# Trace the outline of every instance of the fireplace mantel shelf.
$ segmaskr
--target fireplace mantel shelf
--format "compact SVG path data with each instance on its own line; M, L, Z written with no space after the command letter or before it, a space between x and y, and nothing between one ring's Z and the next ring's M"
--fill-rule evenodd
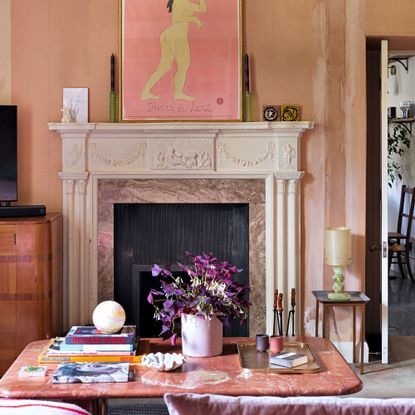
M254 132L273 132L275 133L287 131L302 131L314 128L314 121L299 121L297 122L173 122L169 122L157 123L153 122L143 123L49 123L49 129L63 133L66 132L87 132L93 130L97 132L142 132L155 133L160 132L167 133L170 131L176 135L177 131L184 132L209 131L207 132L231 131L246 132L250 133Z

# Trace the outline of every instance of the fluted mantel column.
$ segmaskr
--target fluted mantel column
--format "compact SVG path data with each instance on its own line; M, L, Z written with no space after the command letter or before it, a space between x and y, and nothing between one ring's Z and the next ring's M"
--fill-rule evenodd
M64 261L63 284L65 289L63 291L64 317L64 327L68 328L73 325L78 325L89 320L89 316L86 315L87 306L85 293L89 293L88 262L89 250L87 245L85 229L86 203L86 185L88 181L89 173L85 172L81 173L70 173L60 172L60 177L63 182L64 189L63 196L63 235Z
M299 184L304 172L279 172L274 175L275 179L276 195L275 217L276 222L275 255L276 260L275 267L275 284L274 288L283 293L284 324L286 325L289 310L291 309L291 290L296 289L296 295L295 334L300 334L299 318L298 317L301 310L301 287L300 264L300 210L299 205L300 201ZM284 326L284 334L287 327ZM292 329L291 325L290 334Z

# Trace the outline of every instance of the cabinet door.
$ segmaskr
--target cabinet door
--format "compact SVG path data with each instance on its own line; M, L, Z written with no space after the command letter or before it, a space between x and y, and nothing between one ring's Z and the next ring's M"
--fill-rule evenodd
M16 248L16 227L13 225L0 225L0 374L1 376L18 355L17 346L17 339L16 324L17 320L16 299L17 290L16 289L16 270L17 272L16 257L17 253Z
M50 257L49 223L43 224L17 224L17 293L18 297L17 306L17 325L18 329L17 344L18 349L21 350L29 343L33 341L45 338L45 333L49 324L51 312L50 305L51 291L49 261Z

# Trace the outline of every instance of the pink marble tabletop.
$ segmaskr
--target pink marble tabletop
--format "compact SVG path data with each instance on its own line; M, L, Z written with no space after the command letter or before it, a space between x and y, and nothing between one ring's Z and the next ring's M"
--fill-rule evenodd
M18 371L22 365L36 365L37 357L47 342L46 340L30 343L9 369L0 381L0 398L43 399L89 399L143 397L162 397L166 392L175 393L190 392L220 394L236 396L243 395L257 396L262 395L277 396L316 395L340 395L358 392L362 387L362 383L332 344L326 339L310 337L289 338L307 342L312 349L321 368L320 373L306 374L286 374L251 371L241 368L236 349L236 342L252 340L245 338L224 338L224 353L220 356L209 358L188 358L180 370L172 372L159 372L154 369L150 369L140 364L132 365L135 373L135 381L124 383L79 384L61 385L51 383L51 377L57 365L48 365L48 375L43 378L18 378ZM158 339L151 339L150 350L163 352L180 351L180 344L173 347L167 342L163 342Z

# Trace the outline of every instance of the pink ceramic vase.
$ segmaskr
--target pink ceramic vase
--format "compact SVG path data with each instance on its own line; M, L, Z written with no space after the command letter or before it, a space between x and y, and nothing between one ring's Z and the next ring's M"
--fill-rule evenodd
M181 318L182 330L182 349L184 354L191 357L208 357L220 355L222 353L223 337L223 326L221 321L215 317L206 320L197 316L189 314L183 314Z

